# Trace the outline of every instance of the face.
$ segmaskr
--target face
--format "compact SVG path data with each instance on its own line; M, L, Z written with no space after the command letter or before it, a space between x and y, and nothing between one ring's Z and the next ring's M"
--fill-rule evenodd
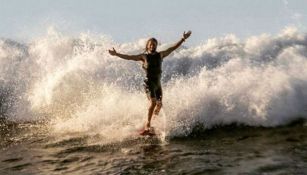
M148 46L147 44L147 49L150 53L155 52L157 47L157 43L153 41L149 41Z

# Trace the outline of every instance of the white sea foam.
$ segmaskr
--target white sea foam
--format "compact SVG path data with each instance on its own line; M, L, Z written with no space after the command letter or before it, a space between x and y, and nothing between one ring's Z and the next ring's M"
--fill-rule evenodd
M134 133L136 129L141 127L146 119L148 103L142 87L142 83L144 74L139 62L123 60L109 55L107 49L114 47L121 53L135 54L143 52L146 39L142 39L129 43L116 43L107 37L82 34L76 39L62 34L50 29L48 35L34 40L28 44L20 44L16 42L2 39L0 43L0 68L1 94L2 104L6 104L5 115L11 120L32 120L49 119L52 123L53 131L59 133L76 132L100 134L107 139L117 138L122 139ZM287 28L280 33L273 36L266 34L251 37L243 41L232 35L209 39L204 43L188 48L182 47L165 59L163 63L163 108L166 118L166 136L183 136L189 134L195 126L200 124L207 128L235 123L253 126L278 126L301 117L306 117L307 109L307 34L298 32L293 28ZM164 128L165 121L156 118L161 122L154 122L157 127ZM167 48L171 43L167 43L159 46L158 51Z

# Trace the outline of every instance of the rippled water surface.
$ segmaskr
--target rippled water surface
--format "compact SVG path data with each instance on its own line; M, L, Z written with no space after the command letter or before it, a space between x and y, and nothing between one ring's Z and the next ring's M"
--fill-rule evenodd
M300 122L291 125L275 128L255 128L235 126L234 125L205 131L196 131L187 137L177 138L169 138L165 143L158 138L154 137L144 137L132 136L121 141L110 143L105 143L102 137L98 135L82 135L79 133L73 133L60 136L56 136L49 133L42 124L1 124L1 133L0 170L1 174L261 174L265 173L272 174L305 174L307 171L307 128L301 120Z

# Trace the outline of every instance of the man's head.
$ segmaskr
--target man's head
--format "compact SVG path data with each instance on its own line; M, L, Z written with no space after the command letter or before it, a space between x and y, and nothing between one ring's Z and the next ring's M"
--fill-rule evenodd
M150 53L152 53L156 51L157 45L158 43L156 39L155 38L151 38L147 41L146 46L146 51Z

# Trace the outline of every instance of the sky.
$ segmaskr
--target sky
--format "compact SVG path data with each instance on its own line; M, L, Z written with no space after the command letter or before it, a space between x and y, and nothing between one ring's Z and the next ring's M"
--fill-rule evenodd
M119 42L129 42L148 37L154 37L163 42L169 42L178 39L182 36L183 31L192 30L191 43L201 43L212 37L219 37L229 34L234 34L240 38L244 38L255 35L266 33L274 35L289 26L294 26L303 31L307 31L307 0L195 0L22 0L0 0L0 38L8 38L18 40L30 40L40 35L44 35L50 26L54 27L56 30L68 35L78 35L81 33L90 33L94 35L106 35Z

